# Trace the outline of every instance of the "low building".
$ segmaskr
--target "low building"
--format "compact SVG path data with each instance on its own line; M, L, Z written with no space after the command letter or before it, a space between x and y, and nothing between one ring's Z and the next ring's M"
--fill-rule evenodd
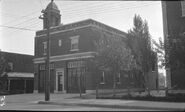
M1 63L0 71L1 71L0 75L1 87L3 89L10 92L11 93L18 93L16 92L23 93L32 93L33 91L33 85L34 77L33 68L33 64L32 59L33 61L33 56L31 55L20 54L7 52L0 51Z

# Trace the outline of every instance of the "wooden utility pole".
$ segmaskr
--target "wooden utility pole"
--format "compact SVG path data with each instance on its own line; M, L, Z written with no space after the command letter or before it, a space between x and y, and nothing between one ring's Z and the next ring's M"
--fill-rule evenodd
M47 49L46 64L46 68L45 83L45 101L49 101L50 99L50 9L46 10L42 10L41 12L42 12L44 16L42 18L41 16L38 18L43 19L47 20L46 21L47 31Z

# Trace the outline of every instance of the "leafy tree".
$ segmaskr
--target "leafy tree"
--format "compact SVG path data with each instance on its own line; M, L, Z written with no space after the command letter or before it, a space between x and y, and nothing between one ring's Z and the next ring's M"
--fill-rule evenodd
M160 69L164 68L166 63L165 58L165 51L164 53L165 49L164 42L163 43L161 36L159 39L159 43L152 39L152 42L155 48L154 47L154 51L158 53L158 64L160 65L158 65Z
M114 94L115 96L116 79L116 75L120 73L120 71L128 71L133 69L137 67L136 63L131 52L131 50L125 43L121 38L117 37L113 37L105 36L107 37L102 37L95 43L97 50L97 54L95 58L95 60L96 66L102 70L107 70L112 73L114 78L113 79L114 81L113 86Z
M152 40L152 41L156 48L155 49L155 50L158 54L159 61L160 63L159 67L161 68L166 67L172 67L174 69L178 69L185 68L185 61L184 57L185 53L185 40L184 35L181 35L177 36L173 35L170 37L167 38L169 39L165 42L166 43L162 42L162 38L159 38L159 43L158 43L154 40Z
M148 24L146 20L144 22L142 19L139 15L135 15L134 19L133 20L134 27L128 31L128 42L127 42L129 47L131 48L134 55L137 63L141 69L142 74L143 78L143 85L144 87L149 89L147 84L148 80L148 73L152 68L153 65L156 60L155 53L156 52L152 51L151 44L151 37L149 33L149 31Z

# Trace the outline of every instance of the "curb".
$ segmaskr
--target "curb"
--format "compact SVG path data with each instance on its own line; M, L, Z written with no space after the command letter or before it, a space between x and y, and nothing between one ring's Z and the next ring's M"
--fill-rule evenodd
M139 106L124 105L112 105L98 104L91 104L77 103L61 103L57 102L45 101L39 101L36 103L41 104L46 104L55 105L59 105L74 106L80 106L95 107L101 107L112 108L127 109L147 109L160 110L164 110L171 111L169 110L174 111L184 111L185 109L185 108L181 109L183 108L179 109L181 108L173 108L159 107L153 107Z

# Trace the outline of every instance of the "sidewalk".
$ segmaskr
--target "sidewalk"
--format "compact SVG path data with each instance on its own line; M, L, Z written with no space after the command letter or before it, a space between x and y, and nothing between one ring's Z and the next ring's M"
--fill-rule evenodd
M75 95L77 96L74 96L66 98L62 98L52 99L49 101L39 101L36 103L41 104L59 105L72 105L83 106L98 107L115 108L132 109L146 109L163 110L170 110L175 111L173 110L180 111L184 111L185 109L185 103L181 103L163 102L145 101L126 100L108 99L95 99L95 96L87 97L91 95L83 95L82 94L82 98L79 97L79 95Z

